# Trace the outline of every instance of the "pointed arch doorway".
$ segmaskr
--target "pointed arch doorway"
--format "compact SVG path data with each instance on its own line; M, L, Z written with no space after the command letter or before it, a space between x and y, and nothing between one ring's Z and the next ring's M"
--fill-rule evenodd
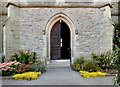
M70 45L71 40L70 42L71 38L70 40L71 36L70 38L71 34L70 36L70 30L67 24L64 22L60 20L61 21L56 22L53 26L50 33L50 52L51 60L58 60L71 59L71 49L70 51L71 47L71 43Z

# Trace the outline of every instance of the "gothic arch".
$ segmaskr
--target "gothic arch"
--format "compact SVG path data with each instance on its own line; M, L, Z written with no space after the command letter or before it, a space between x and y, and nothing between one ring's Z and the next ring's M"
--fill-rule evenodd
M47 49L46 47L47 53L47 57L50 61L50 34L51 30L55 23L59 21L60 20L61 20L67 24L70 30L71 40L70 39L71 43L70 41L71 45L71 60L73 60L74 51L75 47L74 48L75 44L75 29L74 25L72 21L69 17L62 13L60 13L55 15L47 22L46 31L46 38L47 44L46 45Z

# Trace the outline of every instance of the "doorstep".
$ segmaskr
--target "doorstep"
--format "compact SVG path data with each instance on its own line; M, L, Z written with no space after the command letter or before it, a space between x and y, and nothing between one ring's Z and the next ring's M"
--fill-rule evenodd
M70 60L66 59L67 60L51 60L49 65L46 66L49 68L55 68L66 67L70 67Z

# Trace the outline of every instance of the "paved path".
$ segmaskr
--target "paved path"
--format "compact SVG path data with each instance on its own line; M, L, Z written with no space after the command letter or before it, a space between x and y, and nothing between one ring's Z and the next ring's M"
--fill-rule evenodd
M63 67L65 68L60 68L48 69L47 72L46 72L40 76L40 78L36 80L28 81L24 81L8 80L3 80L3 85L112 85L113 83L112 84L113 80L112 81L113 77L95 78L89 79L83 78L79 75L80 74L74 71L72 71L70 67L65 67L67 68Z

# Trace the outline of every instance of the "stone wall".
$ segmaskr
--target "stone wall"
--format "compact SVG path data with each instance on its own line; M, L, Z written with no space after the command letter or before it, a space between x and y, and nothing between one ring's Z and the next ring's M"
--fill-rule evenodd
M7 2L6 1L8 0L4 0L0 1L0 53L3 53L3 26L5 25L5 21L7 18L7 7L6 9L5 5Z
M0 27L1 25L0 30L0 53L2 53L2 24L0 22Z
M20 39L18 38L20 38L19 31L19 18L18 20L19 16L19 8L16 7L11 5L11 6L8 7L8 18L6 24L6 36L5 34L6 38L6 43L5 41L6 45L6 58L8 58L9 59L11 55L19 50Z
M0 53L2 53L2 20L0 20L0 48ZM2 16L0 16L0 19L1 19Z
M112 19L113 23L117 24L118 22L118 16L120 13L119 14L119 9L118 2L112 2L111 4L112 6L111 11Z
M48 58L48 44L49 44L47 40L49 39L47 34L48 34L46 31L44 36L43 34L43 30L47 31L46 30L46 27L51 18L58 14L63 14L67 16L72 22L75 28L74 31L78 31L78 34L77 34L71 37L75 40L72 40L74 44L74 48L72 48L72 58L76 58L82 56L86 56L86 58L90 56L92 54L90 53L95 53L99 54L107 51L112 50L113 42L112 44L113 38L113 34L114 28L111 21L111 14L110 5L107 3L88 3L88 7L85 3L76 3L68 2L59 4L57 3L43 3L39 2L39 3L22 2L18 3L14 2L13 4L8 3L8 19L6 23L6 50L6 58L9 58L11 55L19 50L30 50L36 52L39 59L42 58ZM66 0L69 1L71 0Z
M11 36L16 35L9 40L12 42L11 47L14 47L27 50L31 50L37 52L39 58L42 58L47 56L47 55L44 49L46 43L45 42L46 39L42 33L43 30L45 30L47 24L50 19L55 15L59 13L62 13L68 16L72 21L75 27L75 30L78 30L78 35L76 35L75 45L74 55L73 53L74 58L81 56L90 56L91 53L95 53L99 54L107 51L112 50L112 46L113 30L114 29L111 22L110 17L108 13L109 9L109 6L101 8L20 8L19 13L19 21L17 26L16 23L17 25L16 21L14 25L9 31L11 31L12 28ZM19 35L20 35L18 38L19 38L18 42L16 43L16 40L13 38ZM20 30L16 31L15 27L18 26L19 24L19 29ZM16 20L13 18L10 20L14 20L12 19ZM15 43L17 44L13 46L14 43L15 44ZM7 45L10 46L10 44Z

